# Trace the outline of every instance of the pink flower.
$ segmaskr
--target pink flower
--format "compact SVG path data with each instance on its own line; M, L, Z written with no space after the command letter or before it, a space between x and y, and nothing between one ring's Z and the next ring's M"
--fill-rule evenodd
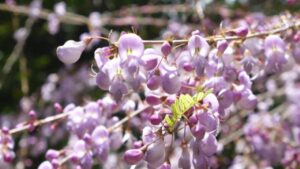
M198 35L194 35L192 36L191 36L188 42L188 49L190 53L191 56L197 56L206 57L208 55L210 47L209 46L205 39L205 38L202 37Z
M139 58L143 55L144 51L144 45L142 40L138 35L131 33L127 33L129 34L123 34L120 38L118 42L119 55L122 63L123 62L125 61L129 58Z

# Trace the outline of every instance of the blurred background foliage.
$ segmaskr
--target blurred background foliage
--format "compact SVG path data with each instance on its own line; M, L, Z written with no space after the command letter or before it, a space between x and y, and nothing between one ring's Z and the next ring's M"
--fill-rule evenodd
M13 65L11 70L5 78L2 72L0 72L0 79L3 84L0 90L0 114L18 112L19 102L21 98L25 95L29 96L35 93L38 97L42 84L46 81L48 74L57 72L65 67L57 58L55 53L56 47L62 44L67 40L71 39L78 40L81 33L89 31L86 25L75 25L61 24L59 32L55 35L51 35L48 33L46 20L37 19L33 24L32 31L27 39L21 55L27 64L27 68L28 72L20 71L21 66L20 59ZM222 21L219 11L212 7L217 4L222 5L235 13L232 17L239 17L238 11L249 12L262 12L268 15L277 14L287 10L291 12L298 11L300 7L299 3L289 6L285 0L221 0L210 2L213 0L205 0L210 3L204 10L205 18L208 18L217 25ZM192 6L196 2L192 0L100 0L67 0L66 3L68 12L76 13L87 17L93 10L102 13L111 13L114 11L127 9L134 6L150 5L177 4L186 4ZM13 37L14 32L19 28L24 26L27 16L4 11L0 11L0 68L2 69L13 50L16 43ZM136 31L145 39L155 39L159 36L164 27L159 27L150 24L142 26L138 26ZM176 13L177 21L183 23L191 23L195 25L201 25L201 20L196 19L197 15L194 8L185 13ZM84 63L92 64L93 54L94 53L87 51L76 65L79 66ZM126 25L122 26L105 26L106 30L123 31L132 31L131 25ZM59 1L45 1L43 3L43 9L53 10L53 6ZM22 91L21 80L22 75L28 80L28 91ZM149 16L157 18L163 18L167 19L171 18L166 12L154 14ZM29 6L31 0L18 0L16 5L22 5ZM91 92L93 98L99 97L99 88ZM104 45L102 43L96 46Z

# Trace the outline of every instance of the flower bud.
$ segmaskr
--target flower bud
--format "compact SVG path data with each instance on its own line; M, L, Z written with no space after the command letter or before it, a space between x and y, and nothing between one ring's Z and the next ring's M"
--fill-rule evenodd
M17 41L22 41L23 40L27 37L28 33L27 29L23 27L21 28L19 28L19 29L15 31L14 35L14 39Z
M53 165L48 161L45 161L39 165L38 169L54 169Z
M223 41L218 41L217 44L217 55L220 56L222 55L227 48L228 46L228 44L226 40L221 40Z
M151 90L155 90L160 87L161 81L160 76L154 75L150 77L149 78L147 82L147 87Z
M192 114L189 118L189 122L188 120L189 124L193 124L193 125L197 124L198 120L196 114Z
M59 159L53 159L51 162L52 165L54 169L58 169L60 165L59 161L57 160Z
M72 154L70 160L73 164L78 164L80 160L78 156L74 154Z
M248 27L244 26L240 26L242 27L239 27L235 29L236 35L240 37L244 37L247 36L249 29L248 31Z
M299 31L293 35L293 41L295 42L299 42L300 40L300 31Z
M143 142L141 141L136 141L133 143L133 147L137 149L142 147L143 146Z
M177 93L180 89L181 87L181 83L179 75L177 75L177 74L173 72L169 72L167 73L162 77L162 81L161 82L162 88L165 92L169 94L173 94Z
M5 127L2 127L1 131L5 134L9 134L9 128L4 126Z
M186 63L182 63L184 64L182 65L184 70L188 72L190 72L194 70L194 66L193 63L184 62Z
M137 163L142 159L144 154L143 154L142 150L138 149L130 149L132 150L127 150L124 155L124 159L128 164L132 165Z
M146 54L148 55L144 55L142 59L144 63L143 65L146 70L149 71L153 70L158 64L159 56L158 56L154 54Z
M85 133L83 137L83 139L87 144L91 144L93 141L90 134L86 133Z
M58 158L60 153L59 152L59 151L51 149L49 149L46 153L46 159L48 160L52 160Z
M55 35L59 30L59 21L60 23L58 16L56 14L52 13L50 15L49 13L48 20L48 30L51 35Z
M8 151L4 153L3 156L3 160L8 163L12 162L15 157L15 153L12 151Z
M29 115L30 120L35 120L37 117L36 112L33 110L32 110L28 113Z
M57 113L62 113L63 111L63 107L58 103L54 103L54 105L53 105L56 112Z
M165 162L164 164L159 167L159 169L171 169L171 165L170 164Z
M151 114L150 120L151 124L156 125L160 124L162 121L162 116L160 114L156 113L152 115Z
M171 52L172 48L171 44L167 41L166 41L162 44L161 49L161 51L164 56L168 56Z
M205 126L198 122L195 126L192 127L191 131L194 137L196 137L196 138L201 140L204 136L205 134Z
M73 40L69 40L63 45L58 47L56 51L58 57L60 61L61 61L66 64L72 64L79 60L80 57L86 46L85 42L84 41L80 41L78 42Z
M66 3L64 2L58 2L60 3L56 3L54 7L54 11L57 15L62 16L66 13Z
M146 99L145 97L146 102L150 105L157 105L161 103L161 101L159 97L154 95L148 95L150 96L146 96Z
M89 17L89 21L92 26L92 27L97 28L101 27L102 22L101 20L101 16L99 12L94 12L90 13Z
M249 31L247 26L241 26L232 30L227 31L226 34L229 36L235 36L235 35L240 37L244 37L248 34L248 30Z

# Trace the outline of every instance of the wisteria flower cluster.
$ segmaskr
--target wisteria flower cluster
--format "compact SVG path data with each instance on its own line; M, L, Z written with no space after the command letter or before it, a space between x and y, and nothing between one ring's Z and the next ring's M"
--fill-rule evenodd
M24 122L1 128L0 134L0 159L8 163L13 162L18 155L16 147L39 145L37 149L44 153L44 160L37 169L60 169L65 165L70 168L83 169L90 169L94 166L105 168L133 168L166 169L177 168L188 169L192 168L199 169L218 168L227 158L218 157L230 142L236 141L235 150L237 155L227 168L263 168L278 165L293 169L300 167L300 116L299 107L300 90L299 86L300 74L300 51L298 47L300 43L300 17L286 14L270 17L257 14L250 15L244 19L233 22L225 20L221 27L210 36L204 31L195 29L181 30L181 26L170 22L171 28L165 31L162 39L146 40L135 31L122 32L115 37L110 36L106 37L101 34L102 25L100 13L92 12L88 20L91 27L88 33L83 34L79 40L68 40L56 49L57 58L71 71L58 74L51 74L42 88L41 98L47 102L57 102L46 109L55 113L43 118L35 111L31 109L31 100L27 98L22 101L26 115L21 118ZM65 2L60 2L54 6L54 12L48 15L48 30L50 34L57 34L60 23L67 13ZM97 88L98 92L104 93L100 99L86 101L86 104L75 104L74 95L78 95L83 88ZM87 50L93 50L94 58L91 69L87 67L79 68L78 74L72 72ZM49 147L41 140L30 135L38 134L49 139L64 140L66 145L60 149ZM28 139L14 140L14 135L26 130L30 133ZM41 8L34 8L31 18L38 19ZM19 29L15 39L24 40L25 34ZM235 128L242 136L236 138L227 133L236 134ZM185 31L185 37L180 36L179 31ZM231 122L237 115L238 121ZM245 115L237 113L246 111ZM237 125L246 122L242 127ZM99 46L100 42L107 45ZM91 77L85 77L89 72ZM289 4L295 3L289 0ZM62 91L68 91L64 95Z

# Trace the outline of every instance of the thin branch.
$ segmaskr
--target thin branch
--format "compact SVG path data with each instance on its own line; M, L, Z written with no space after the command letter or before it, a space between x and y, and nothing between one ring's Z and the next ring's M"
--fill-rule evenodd
M88 24L88 18L85 17L80 15L68 12L64 15L59 17L60 21L65 23L77 25L84 25ZM30 14L30 8L26 6L22 6L18 5L10 6L6 4L2 3L0 5L0 10L24 15L29 16ZM50 13L53 13L50 10L44 9L43 8L37 17L41 19L48 20L48 17Z
M64 158L59 162L59 166L62 166L63 165L67 162L72 158L72 155L68 155L70 156L67 156Z
M20 75L21 87L23 94L24 95L28 95L29 89L28 75L27 60L25 56L23 54L20 58L19 66L20 68Z
M18 41L13 50L13 51L6 61L4 66L3 67L2 72L2 76L0 82L0 90L2 87L4 82L7 75L11 70L13 66L18 59L20 57L24 47L26 41L31 31L31 29L34 23L35 19L31 18L29 18L26 20L25 27L26 33L22 39Z
M45 124L53 122L68 117L69 113L70 112L65 112L67 113L63 113L48 117L44 118L46 119L37 120L33 125L34 126L36 127L41 126ZM125 123L131 118L139 114L148 108L150 107L146 107L144 108L136 111L130 114L126 117L121 120L109 128L108 129L109 132L111 132L116 129L123 125ZM9 133L13 135L18 133L21 132L28 130L32 125L32 124L26 124L26 122L22 123L27 125L24 125L10 130Z
M135 6L120 8L122 9L112 12L112 14L117 15L127 15L128 13L133 14L147 14L164 13L164 12L169 13L170 11L183 12L193 12L189 9L191 8L189 4L169 4L165 5L151 5Z
M52 122L65 118L69 115L69 112L65 112L67 113L63 113L48 117L47 117L44 119L39 120L34 123L33 126L37 127ZM20 127L15 128L10 130L9 133L13 135L18 133L21 132L28 130L32 125L33 124L28 124L24 125Z
M149 17L141 17L129 16L114 18L113 16L112 18L110 13L105 13L101 15L101 21L102 25L118 26L131 25L137 24L140 25L149 25L160 26L164 26L169 22L165 19ZM75 25L85 25L89 26L90 24L89 18L85 16L69 12L66 12L66 14L61 16L58 16L58 19L63 23ZM30 8L25 6L18 6L20 5L11 6L1 3L0 4L0 11L5 11L19 14L26 15L26 16L30 15ZM42 9L40 13L37 17L41 19L48 20L48 16L52 13L54 13L50 10L44 9Z
M217 35L206 37L206 40L209 42L215 42L223 40L231 41L238 40L251 39L251 38L267 36L272 34L276 34L284 32L291 29L295 29L298 30L300 26L300 21L298 20L291 24L274 29L266 31L253 33L249 34L248 35L244 37L236 36L229 36L225 37L221 35ZM152 45L157 44L161 44L165 42L165 40L143 40L144 44ZM178 40L171 40L171 42L175 45L183 44L187 44L188 43L188 39L182 39Z
M134 112L130 114L118 122L112 126L108 128L109 133L110 132L118 128L128 121L128 120L144 111L148 108L150 107L146 107L142 109Z
M244 132L243 134L243 128L241 128L231 134L220 140L219 143L223 145L224 146L225 146L230 143L236 140L242 136L243 136Z

